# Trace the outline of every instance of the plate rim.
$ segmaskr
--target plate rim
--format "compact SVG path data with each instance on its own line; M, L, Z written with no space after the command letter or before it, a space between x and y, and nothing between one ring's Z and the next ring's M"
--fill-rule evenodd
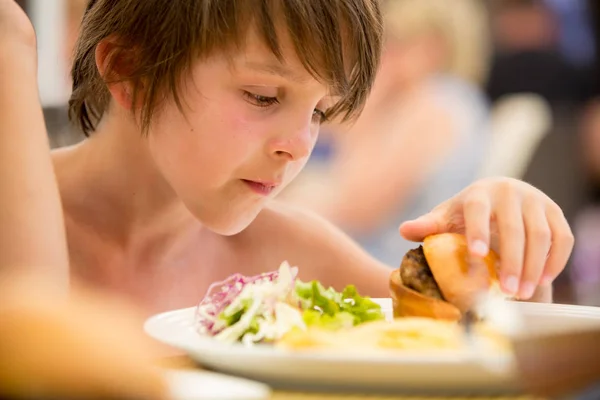
M197 305L154 314L144 321L144 332L154 339L167 344L183 351L194 358L201 351L241 357L259 357L263 359L277 359L281 357L291 357L296 360L332 363L363 363L388 365L393 364L432 364L459 365L483 358L466 351L462 350L439 353L425 353L413 354L409 351L405 352L398 352L386 355L381 352L365 353L352 352L343 354L339 351L329 351L321 349L298 352L260 345L250 347L239 344L231 344L221 343L206 335L201 335L192 328L177 335L173 335L171 340L156 332L153 327L163 325L163 329L170 324L170 318L186 314L193 318ZM555 314L579 316L589 316L600 321L600 307L554 303L515 302L520 308L543 315ZM511 355L491 355L482 359L499 360L504 363L510 363ZM391 305L391 298L373 298L373 300L381 304L384 309Z
M145 320L144 330L150 337L179 349L201 366L220 373L264 383L273 388L289 390L299 386L305 391L323 392L323 385L336 392L347 390L350 384L354 390L364 390L369 392L421 394L433 390L432 395L453 393L457 395L467 394L474 395L494 393L500 395L521 393L518 378L519 373L513 354L479 357L462 351L458 358L456 352L443 354L437 352L412 354L398 352L385 356L380 353L346 353L321 351L299 352L266 346L247 347L240 344L233 345L219 342L206 335L202 337L194 328L194 324L183 325L181 317L193 318L197 305L154 314ZM516 302L525 310L542 315L556 315L580 317L600 321L600 307L553 303ZM309 372L298 375L298 371L310 371L316 368L321 372L323 368L336 370L339 366L343 372L366 368L385 372L374 382L355 374L351 381L333 374L324 380L322 376ZM422 380L423 371L451 372L448 376L438 381L434 387ZM401 373L402 379L387 377L392 373ZM458 371L469 372L457 378ZM383 298L385 302L391 305L389 298ZM155 323L160 329L154 330ZM172 334L174 326L176 332Z

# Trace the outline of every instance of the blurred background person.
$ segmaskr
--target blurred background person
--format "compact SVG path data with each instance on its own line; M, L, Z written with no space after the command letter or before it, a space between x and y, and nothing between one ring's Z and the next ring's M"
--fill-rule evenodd
M565 108L577 105L589 97L592 82L591 65L594 55L594 48L591 27L591 21L585 0L558 1L552 0L491 0L490 5L490 26L493 34L494 50L489 77L486 84L486 91L492 103L506 95L517 93L533 93L539 95L555 108Z
M407 250L416 246L400 237L398 227L403 221L415 218L429 211L444 199L451 197L474 180L480 165L483 149L488 139L488 105L480 87L487 74L489 46L486 9L480 0L386 0L384 4L386 42L383 63L373 92L361 117L350 126L324 125L322 137L306 170L283 198L313 209L342 228L357 240L373 255L389 265L397 265Z

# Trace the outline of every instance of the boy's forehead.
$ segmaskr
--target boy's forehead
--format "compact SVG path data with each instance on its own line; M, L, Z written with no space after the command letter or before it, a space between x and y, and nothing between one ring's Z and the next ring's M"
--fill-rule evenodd
M234 48L231 59L234 68L247 70L279 76L298 83L306 83L315 79L303 66L297 54L287 31L283 29L277 29L277 37L281 53L281 57L277 57L269 47L264 39L258 33L256 27L251 27L240 47Z
M300 59L286 29L281 28L276 30L281 53L278 58L269 47L264 39L258 34L257 29L254 27L249 30L241 46L233 49L233 54L230 54L231 64L234 70L240 70L249 71L277 76L298 84L307 84L313 82L317 82L317 79L305 68Z
M311 75L304 69L300 66L301 72L298 68L294 68L287 64L280 61L275 58L263 58L254 56L246 59L243 63L244 68L252 71L274 75L278 76L297 83L307 83L312 79Z

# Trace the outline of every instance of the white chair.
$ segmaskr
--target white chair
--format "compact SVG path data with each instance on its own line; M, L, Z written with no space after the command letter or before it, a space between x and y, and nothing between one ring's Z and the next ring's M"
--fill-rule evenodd
M504 176L516 178L522 178L533 155L544 137L550 130L553 122L551 109L549 105L544 99L537 95L527 93L510 95L498 100L491 111L491 137L483 164L479 174L479 178L494 176Z

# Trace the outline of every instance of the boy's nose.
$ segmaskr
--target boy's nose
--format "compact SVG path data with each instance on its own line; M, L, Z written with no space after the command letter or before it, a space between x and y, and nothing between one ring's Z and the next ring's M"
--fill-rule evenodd
M274 157L280 159L285 158L291 161L299 160L308 156L313 148L316 137L316 132L312 132L313 127L309 125L295 130L292 134L280 135L272 139L269 143L269 154Z

